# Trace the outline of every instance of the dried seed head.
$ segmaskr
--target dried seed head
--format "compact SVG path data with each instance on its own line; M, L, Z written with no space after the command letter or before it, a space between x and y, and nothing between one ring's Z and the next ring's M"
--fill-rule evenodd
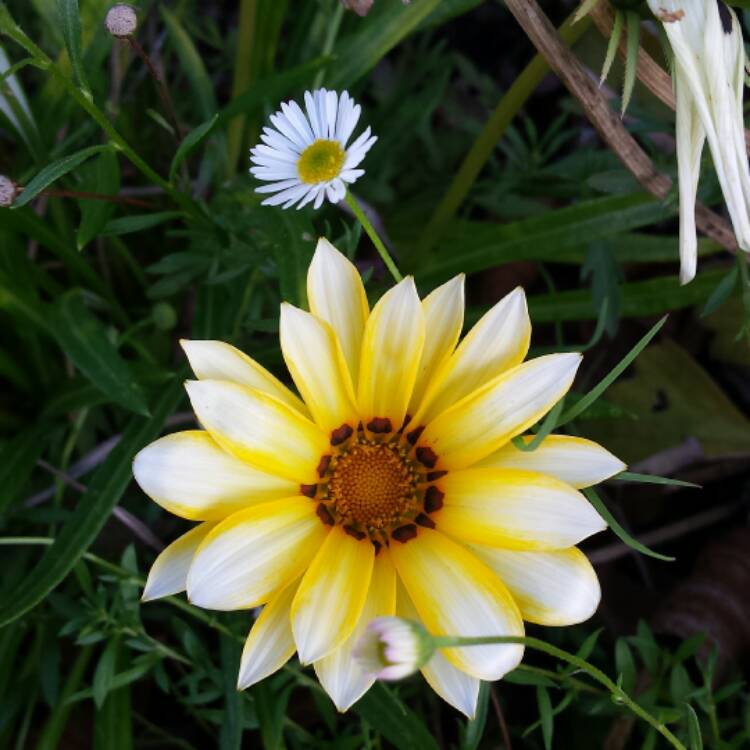
M10 207L20 192L16 183L5 175L0 175L0 207Z
M118 38L126 38L132 36L137 27L137 16L134 8L126 4L116 4L108 12L105 21L105 25L110 34Z

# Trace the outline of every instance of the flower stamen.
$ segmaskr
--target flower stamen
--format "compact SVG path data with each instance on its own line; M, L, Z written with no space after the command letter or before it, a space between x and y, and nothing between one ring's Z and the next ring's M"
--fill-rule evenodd
M339 175L345 159L346 153L338 141L332 140L317 139L303 151L297 164L298 173L301 181L306 184L316 184L329 181L335 178Z

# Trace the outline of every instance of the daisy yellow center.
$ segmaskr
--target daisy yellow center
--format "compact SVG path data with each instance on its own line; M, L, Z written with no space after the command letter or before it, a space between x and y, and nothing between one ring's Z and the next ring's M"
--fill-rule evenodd
M415 473L400 450L386 444L372 445L361 444L354 446L338 460L331 476L328 487L328 495L340 516L355 524L370 529L384 529L397 524L414 506L416 481Z
M297 164L298 173L302 182L308 184L315 184L331 180L338 176L344 163L346 154L339 142L335 140L318 139L305 149L302 153Z

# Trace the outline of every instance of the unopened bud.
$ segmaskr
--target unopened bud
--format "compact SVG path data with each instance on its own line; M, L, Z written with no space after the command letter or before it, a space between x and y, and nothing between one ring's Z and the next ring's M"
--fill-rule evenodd
M354 655L363 671L382 680L399 680L415 672L427 663L434 653L435 647L434 639L420 623L393 616L376 618L368 624L354 649Z
M0 175L0 207L10 207L20 192L17 184L5 175Z
M105 21L105 25L109 33L118 38L126 38L132 36L137 27L137 16L134 8L126 4L117 4L108 11Z
M341 0L343 7L354 12L361 17L367 16L372 7L374 0Z

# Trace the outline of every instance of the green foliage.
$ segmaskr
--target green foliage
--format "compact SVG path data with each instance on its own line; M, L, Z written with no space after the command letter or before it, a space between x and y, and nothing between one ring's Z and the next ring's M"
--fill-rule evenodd
M477 715L470 721L450 709L416 677L395 685L376 684L345 716L338 713L310 670L294 662L248 691L236 691L236 671L253 614L200 611L179 595L142 607L139 597L158 548L183 533L183 525L144 497L131 481L133 455L162 433L193 424L180 381L188 374L177 343L181 337L216 338L238 345L281 378L288 379L276 338L280 301L307 306L305 275L318 236L327 236L361 267L372 303L389 284L388 275L358 223L339 206L291 211L262 207L247 172L246 152L279 102L300 96L315 83L352 91L379 140L368 156L355 196L374 209L400 270L412 273L424 294L460 272L469 273L467 325L518 282L527 288L536 349L585 350L588 365L574 389L519 447L535 451L551 430L579 431L635 462L697 436L708 459L750 453L746 412L728 397L722 369L747 367L750 315L748 271L714 242L701 237L699 276L685 288L677 281L677 201L655 201L599 143L565 92L547 83L535 92L547 69L540 59L529 64L529 48L501 4L462 0L377 0L366 19L343 11L339 0L211 2L140 2L138 39L160 75L158 82L128 44L109 37L102 22L110 4L92 0L35 0L0 5L0 127L0 170L24 188L0 214L0 747L49 749L78 745L104 750L192 748L457 748L473 750L502 746L505 725L516 748L598 748L628 710L576 669L535 652L496 686L481 684ZM542 634L608 674L692 749L729 750L749 741L747 686L734 674L715 681L716 661L700 637L667 644L642 621L634 634L618 637L591 624ZM632 128L662 170L675 171L662 143L674 126L670 115L645 104L630 65L624 81ZM676 577L673 551L641 544L642 523L631 524L607 489L585 493L610 526L609 544L616 538ZM655 476L647 469L621 474L611 488L637 500L639 490L679 492L695 482ZM598 49L613 77L617 73L616 46L568 23L562 35ZM637 723L632 746L659 747L656 731ZM720 210L720 190L708 174L700 199ZM176 133L159 90L164 83L181 126ZM632 62L637 16L627 13L628 55ZM473 42L488 25L493 43ZM698 347L711 339L709 363Z

